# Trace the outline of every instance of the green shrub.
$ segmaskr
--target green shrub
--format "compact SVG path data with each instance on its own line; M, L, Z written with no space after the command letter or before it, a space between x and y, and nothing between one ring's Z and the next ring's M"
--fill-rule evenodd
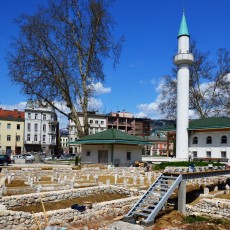
M207 162L198 162L181 161L177 162L162 162L159 164L154 164L152 169L155 170L163 170L167 167L187 167L191 164L195 164L196 167L208 166L211 163ZM226 164L218 163L212 163L213 166L223 166Z

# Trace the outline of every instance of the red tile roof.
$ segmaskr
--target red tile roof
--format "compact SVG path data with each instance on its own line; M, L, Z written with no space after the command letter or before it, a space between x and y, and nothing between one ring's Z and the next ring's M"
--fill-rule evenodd
M18 109L11 110L7 110L0 108L0 118L14 118L19 119L17 118L22 119L24 119L25 116L25 112L21 111L16 110Z

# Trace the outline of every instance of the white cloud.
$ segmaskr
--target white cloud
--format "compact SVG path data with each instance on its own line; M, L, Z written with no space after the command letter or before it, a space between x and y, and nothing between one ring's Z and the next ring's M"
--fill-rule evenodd
M103 105L102 101L99 99L92 97L89 99L89 110L93 110L97 111L101 109L102 109Z
M17 104L8 105L4 104L0 104L0 108L8 110L12 110L16 109L20 111L24 111L24 110L26 106L27 102L20 102Z
M111 87L107 87L107 88L103 86L104 85L100 82L96 82L98 83L93 83L92 85L96 94L98 95L101 94L106 94L111 92Z
M165 117L161 114L160 114L158 110L158 106L160 102L160 96L158 95L156 99L152 102L148 104L146 103L141 104L137 105L138 110L140 110L140 112L136 113L135 116L138 117L146 117L155 119L159 119Z

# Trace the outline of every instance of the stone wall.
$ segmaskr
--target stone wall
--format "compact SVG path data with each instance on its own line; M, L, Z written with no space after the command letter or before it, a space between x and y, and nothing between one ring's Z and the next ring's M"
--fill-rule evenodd
M186 210L188 215L192 215L193 214L198 215L202 215L207 214L205 215L212 216L218 218L229 218L230 216L230 200L214 198L212 199L202 198L198 203L193 206L189 205L186 205Z
M10 208L33 204L36 203L40 203L40 195L44 203L51 201L62 200L79 196L86 196L90 194L98 194L103 192L120 193L127 194L131 196L130 198L116 200L94 204L92 209L88 209L82 214L76 210L69 208L52 211L47 211L46 214L50 225L63 226L69 223L73 222L77 224L84 223L88 220L97 220L104 217L114 217L126 214L130 208L134 205L140 197L140 192L134 190L130 190L113 186L102 186L98 187L90 188L74 189L66 191L58 191L54 192L38 193L23 195L4 197L0 200L0 229L35 230L39 229L36 221L40 223L44 227L46 222L45 213L37 213L33 214L24 212L18 212L9 210Z

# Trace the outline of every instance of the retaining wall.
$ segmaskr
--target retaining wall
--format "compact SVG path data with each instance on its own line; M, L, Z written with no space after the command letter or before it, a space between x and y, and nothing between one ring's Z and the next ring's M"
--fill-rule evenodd
M66 191L46 192L23 195L12 196L0 198L0 229L35 230L40 229L36 223L36 219L40 223L43 228L45 225L45 217L44 213L37 213L33 214L24 212L18 212L9 210L10 208L28 205L38 203L40 203L40 195L44 203L48 202L53 201L63 200L80 196L87 196L91 194L108 193L108 192L115 193L120 193L129 195L132 197L123 199L116 200L94 204L92 209L86 209L83 215L76 210L69 208L52 211L47 211L46 214L49 221L49 225L62 226L69 223L73 222L77 224L84 223L88 220L96 220L101 218L110 216L113 217L126 214L127 212L134 204L140 197L140 192L134 190L130 190L113 186L101 186L97 187L91 188L74 189Z

